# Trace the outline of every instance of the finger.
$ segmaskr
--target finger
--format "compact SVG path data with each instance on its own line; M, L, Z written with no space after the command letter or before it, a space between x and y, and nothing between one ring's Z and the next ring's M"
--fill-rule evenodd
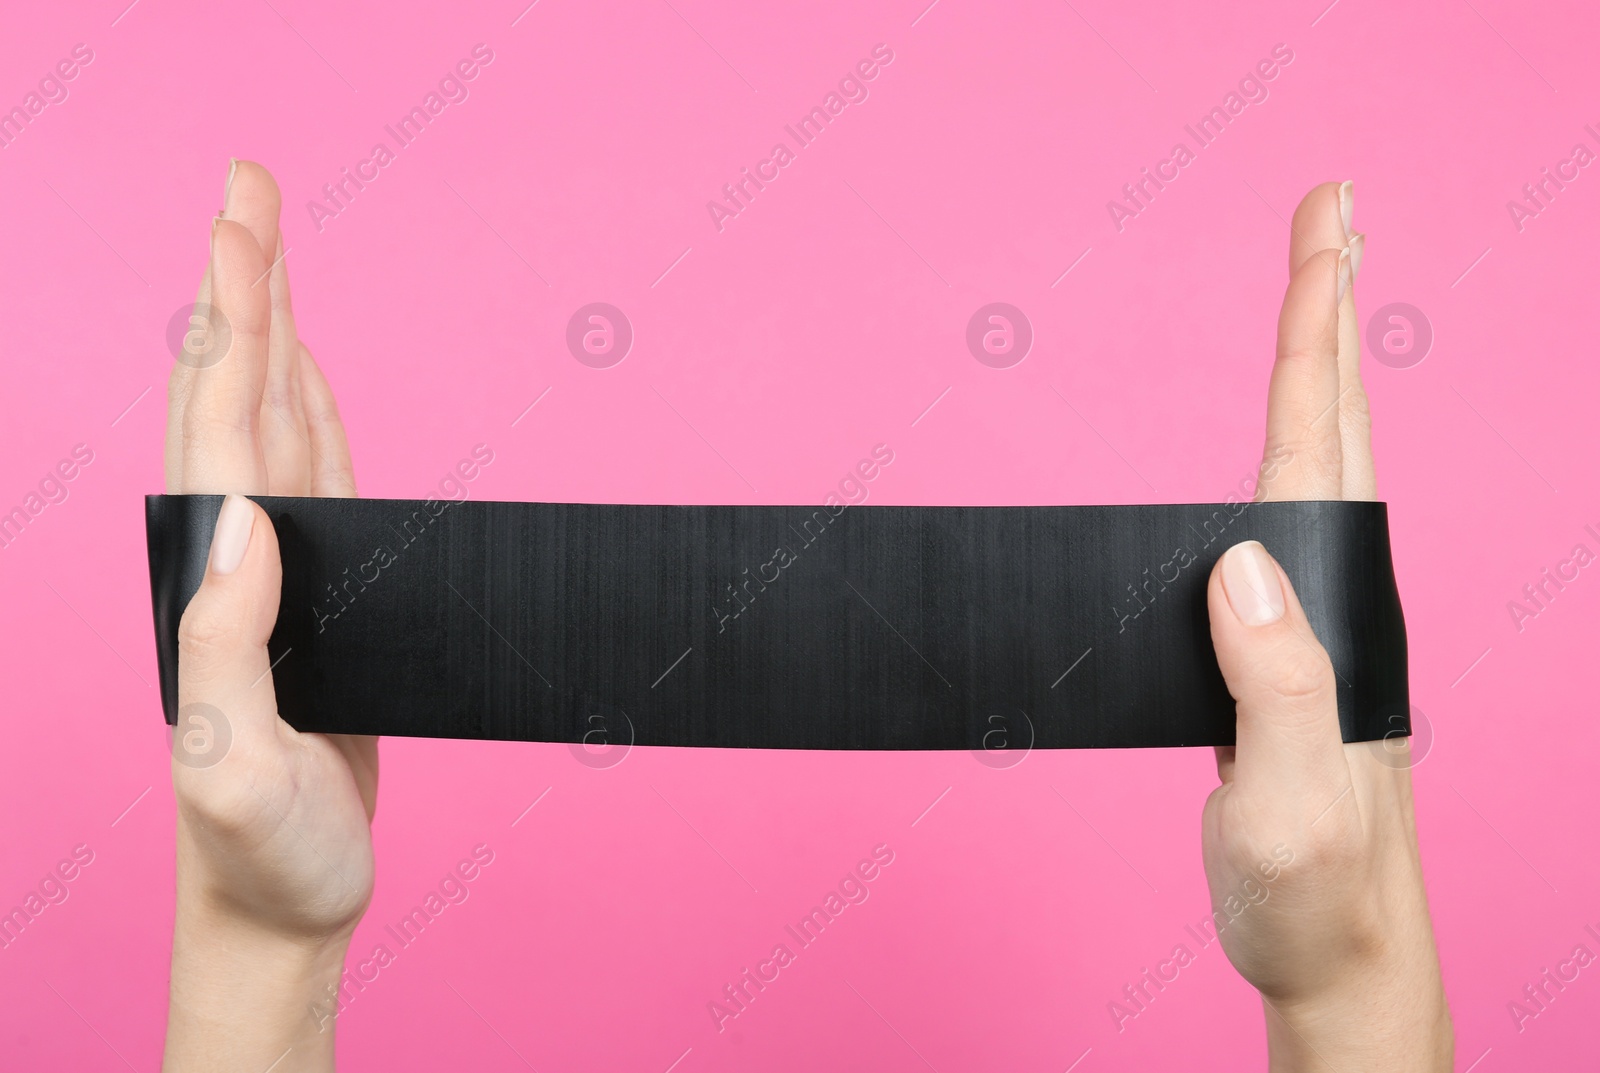
M1219 782L1226 784L1232 781L1234 768L1236 760L1236 746L1216 746L1214 751L1217 767Z
M356 497L357 493L347 439L332 390L306 345L300 344L301 388L311 446L312 462L311 495L322 497Z
M1299 801L1332 802L1350 783L1337 712L1336 682L1332 664L1318 641L1284 572L1258 542L1246 541L1229 548L1213 570L1207 587L1210 627L1219 667L1236 705L1237 729L1232 772L1236 794L1245 794L1269 808L1300 812Z
M183 492L183 416L192 388L196 362L202 360L201 355L191 353L185 356L191 345L191 339L199 338L202 344L210 338L208 334L199 337L184 335L181 345L183 349L174 355L175 360L168 380L168 413L164 451L164 467L166 488L169 493ZM208 245L208 256L189 321L191 329L199 330L207 325L212 286L212 271ZM208 226L208 231L214 231L217 217L213 217Z
M1355 285L1365 244L1365 235L1357 233L1349 244L1351 284L1341 302L1339 328L1339 358L1341 399L1339 409L1342 452L1344 498L1348 500L1371 500L1377 497L1375 469L1371 444L1371 425L1369 400L1360 376L1361 342L1359 320L1355 303Z
M281 194L269 170L251 161L232 161L223 218L243 224L256 239L267 265L251 286L267 291L271 310L266 373L260 413L260 439L268 476L269 495L306 495L309 489L309 446L299 387L298 343L291 303L280 223Z
M1339 250L1348 245L1352 234L1351 219L1353 212L1353 184L1328 182L1314 187L1302 198L1293 215L1290 226L1289 261L1289 275L1294 276L1307 260L1325 250Z
M1348 252L1329 249L1307 258L1290 280L1279 316L1276 355L1269 386L1265 446L1257 500L1342 499L1342 452L1338 417L1339 391L1337 309L1348 280Z
M191 341L196 340L204 344L214 341L210 328L209 306L212 290L212 257L208 246L208 255L189 320L192 331L205 330L203 335L186 334L183 338L180 353L174 353L175 363L169 375L167 431L164 450L164 465L167 491L175 493L183 491L183 418L197 366L206 360L205 352L192 349ZM233 175L233 167L231 161L223 201L225 207ZM214 241L215 222L223 216L220 211L211 219L209 241Z
M223 750L221 757L199 754L174 745L175 773L182 769L211 770L241 759L276 735L277 713L267 646L279 609L282 570L273 525L259 506L241 495L226 497L215 526L204 579L183 613L179 628L179 725L175 733L185 734L197 729L214 739L210 747ZM197 717L206 723L191 726Z
M182 493L266 493L266 471L259 444L259 419L267 360L270 308L267 293L250 285L266 266L254 237L239 223L220 219L214 225L212 243L212 302L219 318L228 324L232 338L224 355L194 371L182 416Z
M1344 499L1372 499L1377 495L1370 443L1368 400L1360 376L1360 331L1354 289L1364 251L1365 235L1354 231L1353 182L1325 183L1313 188L1298 205L1292 222L1289 261L1291 275L1318 251L1349 247L1351 285L1339 306L1339 338L1340 404L1338 409L1341 434Z
M261 442L267 468L269 495L301 496L309 494L312 468L311 449L300 381L299 345L292 312L287 305L287 276L280 235L278 257L268 276L271 285L272 317L268 351L268 363L261 418Z

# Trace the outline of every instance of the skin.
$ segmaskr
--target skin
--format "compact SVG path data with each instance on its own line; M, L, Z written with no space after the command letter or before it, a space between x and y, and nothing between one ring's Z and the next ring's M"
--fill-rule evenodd
M1440 976L1417 846L1407 739L1343 745L1337 718L1335 672L1280 567L1268 557L1252 586L1245 572L1229 570L1261 545L1254 546L1231 549L1210 576L1208 598L1211 632L1222 673L1237 704L1237 744L1216 753L1220 784L1203 810L1203 856L1214 907L1224 912L1248 880L1255 895L1220 934L1224 949L1237 970L1262 993L1272 1071L1380 1069L1448 1072L1453 1066L1453 1034ZM1293 216L1289 261L1290 278L1280 315L1276 356L1269 385L1264 460L1256 500L1368 500L1376 498L1367 398L1359 376L1359 336L1353 279L1340 292L1340 275L1353 276L1365 236L1351 242L1349 205L1342 208L1340 185L1328 182L1309 192ZM1250 624L1248 607L1277 583L1282 615L1261 625ZM1261 866L1278 864L1292 856L1266 884Z
M337 985L352 932L371 898L374 872L370 825L377 799L377 739L298 733L278 717L266 645L278 610L281 577L276 537L261 508L243 499L252 519L243 560L228 574L217 573L214 559L180 626L180 706L210 704L232 734L221 760L171 764L177 807L177 902L165 1070L331 1070L334 1066L334 1022L311 1011ZM241 161L230 176L223 213L213 226L211 252L198 301L215 303L233 330L227 357L202 369L176 363L169 384L166 477L168 492L336 496L356 495L348 448L331 389L295 330L286 264L279 259L279 189L264 167ZM180 742L194 728L180 719Z
M1341 744L1332 670L1280 568L1266 558L1256 572L1238 569L1258 546L1230 549L1208 582L1211 631L1221 670L1238 705L1238 745L1217 751L1220 785L1203 808L1203 852L1213 903L1228 922L1220 938L1229 959L1264 998L1271 1070L1448 1071L1453 1045L1420 869L1405 744ZM207 573L180 627L180 705L208 704L224 719L233 739L220 760L203 765L173 760L177 809L177 906L165 1070L332 1071L335 1051L329 988L337 986L352 932L370 900L374 875L370 828L378 788L376 739L297 733L277 715L266 643L277 614L282 577L276 537L265 514L249 500L229 498ZM226 358L204 369L178 363L170 381L166 468L169 492L354 496L349 450L330 388L295 330L278 224L279 192L265 168L241 161L232 175L199 297L222 310L234 332ZM1364 241L1351 239L1337 184L1312 189L1294 216L1286 292L1270 386L1261 499L1372 499L1375 493L1353 288L1338 285ZM1235 917L1226 907L1242 891L1257 892ZM1256 612L1275 588L1280 593L1269 621ZM1278 866L1266 882L1262 862Z

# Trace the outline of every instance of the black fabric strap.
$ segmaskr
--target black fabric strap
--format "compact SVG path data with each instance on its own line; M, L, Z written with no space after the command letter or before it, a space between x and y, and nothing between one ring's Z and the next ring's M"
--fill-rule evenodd
M1284 566L1337 673L1339 717L1346 742L1410 733L1405 633L1392 570L1385 503L1299 502L1067 507L835 507L606 505L255 497L274 522L284 560L281 611L269 646L279 711L298 730L369 734L566 742L605 740L669 746L906 750L996 748L1064 748L1224 745L1234 742L1234 707L1214 660L1206 609L1206 580L1220 553L1241 540L1259 539ZM145 507L162 698L168 724L178 719L178 621L203 576L221 496L148 496Z

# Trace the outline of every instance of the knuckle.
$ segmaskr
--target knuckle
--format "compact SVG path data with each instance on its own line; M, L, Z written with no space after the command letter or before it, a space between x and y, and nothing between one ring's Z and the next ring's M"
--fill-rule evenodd
M191 394L182 416L181 435L186 448L195 449L218 440L234 439L254 434L258 427L259 397L252 407L250 397L246 395L247 388L228 384L226 390L212 390L198 396Z
M287 376L279 377L269 376L263 392L263 400L267 407L283 422L293 427L304 424L304 416L298 382L290 380Z
M218 657L232 652L238 645L240 634L238 625L227 616L219 613L209 602L197 598L191 601L180 620L178 631L180 666L187 662L206 665L216 661Z
M1286 365L1316 368L1326 361L1336 341L1329 332L1312 337L1297 334L1291 338L1280 340L1276 352L1277 359Z
M1327 702L1333 698L1333 676L1331 663L1324 650L1292 638L1271 654L1264 676L1267 687L1275 698L1296 708L1311 708Z
M1370 436L1371 420L1370 403L1364 390L1357 388L1348 392L1341 401L1340 414L1343 430L1359 437Z
M1304 434L1284 440L1285 449L1291 453L1297 468L1294 475L1297 482L1303 487L1321 487L1331 482L1336 486L1342 475L1343 466L1342 447L1338 437L1318 436L1309 427Z

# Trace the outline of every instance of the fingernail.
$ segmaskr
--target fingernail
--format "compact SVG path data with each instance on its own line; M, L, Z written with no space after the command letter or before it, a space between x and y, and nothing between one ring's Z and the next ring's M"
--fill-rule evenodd
M1284 597L1273 562L1259 542L1245 541L1230 547L1222 559L1222 581L1229 603L1238 619L1248 626L1262 626L1282 619L1285 610Z
M227 182L222 183L222 213L218 213L218 217L227 212L227 200L234 195L234 174L238 169L238 157L228 157L227 162Z
M248 547L253 528L254 512L249 500L240 495L227 495L218 516L210 552L210 568L214 574L227 575L235 571L241 563Z
M1358 233L1351 238L1348 247L1350 254L1350 274L1352 283L1358 278L1364 247L1365 233Z
M1353 221L1353 181L1347 180L1339 186L1339 202L1343 228L1347 237L1352 235Z
M1341 303L1348 289L1352 274L1352 255L1351 250L1348 246L1341 251L1338 263L1337 274L1338 279L1336 303Z

